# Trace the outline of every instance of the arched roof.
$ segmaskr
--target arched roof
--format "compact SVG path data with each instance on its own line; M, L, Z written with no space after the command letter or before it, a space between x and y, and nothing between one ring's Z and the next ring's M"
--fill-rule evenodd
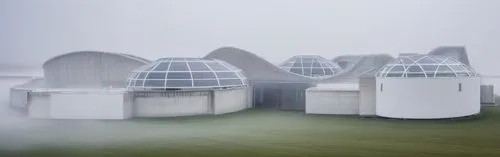
M341 72L342 68L338 65L329 60L317 55L298 55L292 57L281 64L280 68L286 71L297 74L303 76L310 77L316 79L330 77Z
M130 89L171 89L173 88L178 89L187 88L185 89L198 88L213 88L246 86L247 84L246 78L241 70L223 61L214 59L184 58L161 58L150 64L141 67L131 73L128 79L128 83L127 87Z
M453 58L448 57L444 56L420 55L416 55L412 56L402 56L392 61L383 68L377 75L379 77L397 77L401 78L412 77L435 78L465 77L473 77L477 76L476 72L468 66L464 64Z
M243 70L249 80L259 82L281 82L286 83L290 82L305 83L312 83L312 79L307 77L299 76L281 69L275 65L252 53L244 50L232 47L223 47L213 51L203 58L213 58L225 61Z
M129 54L119 53L104 52L98 51L73 51L75 52L71 52L55 56L49 59L43 63L42 67L46 67L47 65L48 64L58 59L68 56L76 55L84 53L90 53L103 54L114 55L112 56L122 57L137 61L145 64L150 63L150 61L146 59L132 55Z

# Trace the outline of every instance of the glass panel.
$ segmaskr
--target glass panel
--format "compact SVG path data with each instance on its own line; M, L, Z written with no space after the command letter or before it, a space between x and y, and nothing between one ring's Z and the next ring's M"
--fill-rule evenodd
M423 72L421 68L417 65L413 65L409 67L407 71L410 72Z
M403 66L401 65L398 65L394 66L391 70L391 72L404 72L405 70Z
M424 71L429 72L435 72L437 68L437 65L421 65L424 70Z
M459 72L455 74L458 76L456 77L468 77L471 76L467 73L463 72Z
M407 58L402 58L402 63L406 65L412 64L415 63L411 60Z
M150 72L147 77L146 79L165 79L165 72Z
M321 67L321 66L318 62L314 62L312 65L312 67Z
M173 61L183 61L187 59L184 58L172 58Z
M136 79L144 79L146 77L147 73L148 72L141 72L138 78Z
M309 63L313 62L313 58L302 58L302 62L305 63Z
M304 74L302 75L311 76L311 68L304 68Z
M450 65L451 68L455 71L468 71L466 69L462 69L464 68L460 65Z
M238 78L238 76L233 72L218 72L216 73L218 78Z
M136 72L132 72L129 76L128 78L131 79L136 79L137 75L137 73Z
M436 60L437 63L441 63L444 62L444 61L446 58L439 56L433 56L433 59Z
M170 62L162 62L164 63L160 63L153 71L167 71L168 68L170 64Z
M303 66L302 65L300 62L295 62L293 65L293 67L299 68Z
M189 71L189 70L187 66L186 62L172 62L170 65L170 67L169 71Z
M446 64L461 64L453 60L449 59L448 59L443 63Z
M333 73L331 69L329 68L324 69L325 71L325 75L333 75Z
M430 58L425 56L426 57L424 57L418 61L418 63L423 64L436 64L436 62L431 59Z
M167 87L192 87L192 81L190 80L167 80Z
M219 86L217 80L194 80L194 85L195 87L200 86Z
M457 76L453 73L437 73L435 77L455 77Z
M207 65L211 67L214 71L227 71L230 70L223 65L219 63L215 62L206 62Z
M164 87L165 81L166 80L146 80L144 83L144 87Z
M213 72L193 72L192 74L194 79L214 79L216 78Z
M325 75L323 69L321 68L313 68L311 74L312 72L312 76L324 76Z
M221 86L225 86L238 85L242 85L242 83L240 79L223 79L219 80Z
M385 73L393 66L385 66L381 71L381 73Z
M312 67L312 64L314 63L310 62L304 62L302 63L303 67L308 68Z
M291 68L290 71L291 72L302 75L303 74L302 69L303 68Z
M189 64L191 71L210 71L210 70L204 63L200 62L190 62L187 64Z
M386 77L402 77L403 73L388 73Z
M407 73L407 77L426 77L424 73Z
M452 72L452 71L449 67L445 65L441 65L438 70L438 74L440 72Z
M144 82L144 80L136 80L135 83L134 87L135 86L139 87L143 86Z
M191 79L191 74L188 72L169 72L167 76L167 79Z

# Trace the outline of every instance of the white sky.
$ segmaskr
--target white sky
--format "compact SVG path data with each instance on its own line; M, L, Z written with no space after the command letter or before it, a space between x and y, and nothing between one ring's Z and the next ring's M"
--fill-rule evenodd
M500 74L500 63L496 63L500 58L500 1L494 0L337 0L42 0L0 0L0 63L18 63L39 65L52 56L72 51L83 50L94 50L129 53L150 59L174 56L200 57L217 48L224 46L232 46L248 50L274 63L279 63L294 55L305 54L317 54L327 58L348 54L387 53L395 56L399 53L425 53L439 45L458 45L467 47L473 67L480 72L487 74Z

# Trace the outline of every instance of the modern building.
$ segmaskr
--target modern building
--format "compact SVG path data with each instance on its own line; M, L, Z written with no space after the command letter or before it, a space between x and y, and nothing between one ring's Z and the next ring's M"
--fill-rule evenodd
M301 76L309 77L313 79L323 79L328 78L340 73L343 69L335 63L320 56L314 55L297 55L299 56L294 56L287 60L282 63L279 67L284 70Z
M150 62L148 60L130 55L114 53L93 51L78 51L60 55L50 59L43 64L44 75L44 79L35 79L27 83L11 88L11 107L27 113L29 117L38 118L69 119L125 119L131 116L130 104L125 86L125 81L130 71Z
M388 54L375 54L352 56L340 56L330 61L318 56L295 56L278 66L273 64L250 52L232 47L223 47L213 51L203 58L162 58L152 62L142 58L126 54L91 51L81 51L60 55L48 60L43 66L45 76L11 88L11 107L26 113L33 118L72 119L125 119L133 117L167 117L201 115L216 115L240 111L249 108L258 108L301 111L310 114L323 114L346 115L375 116L406 119L435 119L460 117L478 114L481 102L494 103L493 87L484 85L480 86L481 78L469 65L462 62L468 60L465 50L457 49L453 51L446 48L437 49L429 53L438 55L428 55L408 54L402 55L395 59Z
M396 59L385 66L377 75L377 81L376 115L382 117L408 119L436 119L461 117L474 115L480 113L480 79L474 70L465 64L458 61L452 58L441 56L419 55L413 56L403 56Z
M133 108L133 117L168 117L179 116L220 114L233 112L245 109L249 107L247 101L247 80L241 69L239 69L223 61L214 59L184 58L162 58L150 64L143 66L138 69L133 71L128 79L128 88L132 96Z

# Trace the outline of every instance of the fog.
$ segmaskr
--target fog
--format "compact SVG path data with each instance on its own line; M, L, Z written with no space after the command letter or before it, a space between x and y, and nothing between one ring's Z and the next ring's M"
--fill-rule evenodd
M23 64L38 67L46 60L55 55L78 50L96 50L129 53L151 59L170 56L179 57L185 56L200 57L221 46L233 46L251 51L274 63L282 62L292 55L305 54L317 54L328 58L348 54L387 53L395 56L399 53L425 53L436 46L447 45L467 46L473 68L486 75L499 75L500 70L491 65L498 66L500 31L500 1L492 0L379 0L375 1L363 0L314 0L310 1L296 0L259 0L249 1L215 0L208 1L198 0L150 0L146 1L128 0L95 0L77 1L55 0L1 0L0 7L0 63Z

